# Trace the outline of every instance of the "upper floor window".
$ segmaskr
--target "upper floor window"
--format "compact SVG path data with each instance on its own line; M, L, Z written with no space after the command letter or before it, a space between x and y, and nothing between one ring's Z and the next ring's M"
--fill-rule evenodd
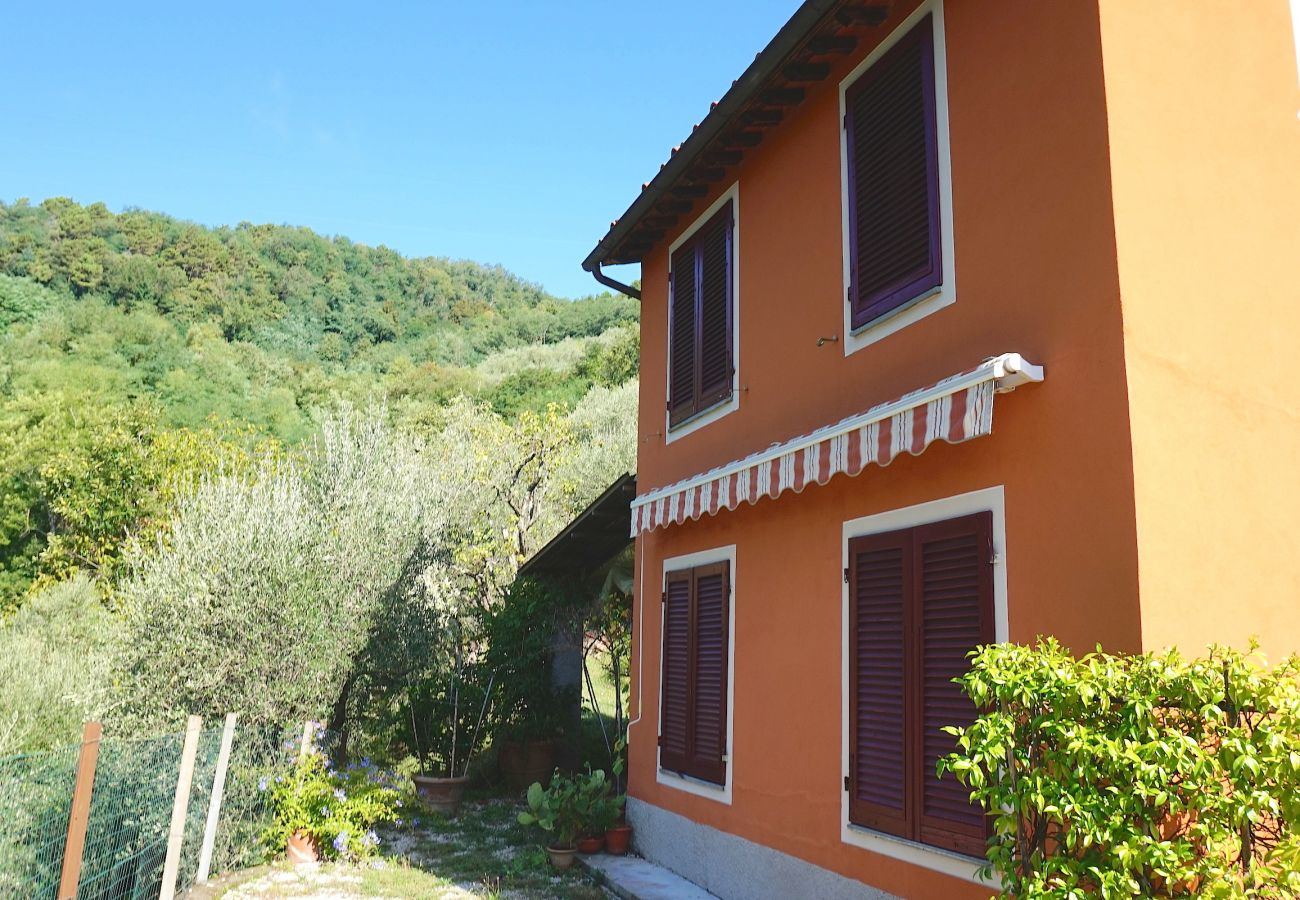
M670 254L669 363L668 408L669 428L676 427L731 399L733 395L734 355L733 335L734 299L734 201L729 200Z
M850 328L857 330L935 292L943 283L938 139L936 117L934 15L926 15L844 90L846 138Z

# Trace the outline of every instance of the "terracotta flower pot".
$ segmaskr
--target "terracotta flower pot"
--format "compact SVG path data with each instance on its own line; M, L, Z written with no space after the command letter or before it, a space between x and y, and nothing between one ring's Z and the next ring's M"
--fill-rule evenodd
M319 850L315 841L310 835L301 831L292 834L287 841L286 854L289 862L295 865L318 862L320 858Z
M623 855L627 853L633 828L626 824L620 824L608 830L605 835L606 851L614 855Z
M552 866L558 870L565 870L570 868L574 863L576 847L562 848L547 847L547 852L549 855Z
M604 835L597 835L595 836L588 836L580 838L577 843L577 852L584 854L594 854L600 852L604 845L605 840Z
M555 767L555 744L549 740L538 740L522 741L503 740L498 742L498 763L502 777L513 790L522 791L534 782L539 782L546 787Z
M468 781L467 777L448 778L412 776L417 796L427 806L450 817L454 817L458 814L463 795Z

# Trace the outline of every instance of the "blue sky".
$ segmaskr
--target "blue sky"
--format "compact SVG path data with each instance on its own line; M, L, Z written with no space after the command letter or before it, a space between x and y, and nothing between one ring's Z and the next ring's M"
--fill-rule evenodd
M89 3L13 4L0 14L3 137L0 141L0 200L68 195L81 202L104 201L113 211L134 205L213 225L250 221L298 224L413 255L440 255L498 263L562 296L580 296L599 290L579 262L682 139L792 13L797 0L661 0L657 2L505 2L493 3Z

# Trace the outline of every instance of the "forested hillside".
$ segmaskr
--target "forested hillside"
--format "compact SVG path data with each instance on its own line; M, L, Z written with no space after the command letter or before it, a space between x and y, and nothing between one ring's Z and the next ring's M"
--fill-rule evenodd
M19 607L32 588L82 572L111 577L126 541L166 522L182 486L215 470L235 471L288 455L318 432L321 420L340 406L381 408L391 425L420 436L440 432L460 398L509 424L526 412L566 415L594 388L616 388L636 376L638 306L626 297L608 294L572 301L554 297L498 267L432 257L417 259L292 227L248 224L212 229L146 211L111 212L105 207L52 198L38 205L0 203L0 616Z

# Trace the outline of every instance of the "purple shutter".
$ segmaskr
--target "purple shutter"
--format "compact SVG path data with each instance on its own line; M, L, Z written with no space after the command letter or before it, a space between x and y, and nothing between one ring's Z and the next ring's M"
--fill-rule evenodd
M984 856L987 820L980 807L969 802L969 791L950 773L937 777L936 762L955 748L954 738L941 730L945 726L969 726L977 712L954 679L969 669L968 654L978 646L994 641L993 617L991 513L984 513L921 527L915 530L914 559L919 607L917 616L919 639L919 762L921 782L918 838L925 843L976 856Z
M725 783L728 642L729 614L729 565L725 562L694 569L695 626L693 631L694 643L693 713L691 725L691 765L686 771L695 777L718 784Z
M905 837L912 837L912 799L914 779L909 767L910 752L908 700L905 680L908 639L908 611L912 574L912 544L909 530L852 539L849 544L850 664L850 822Z
M670 279L669 367L669 423L671 427L731 397L734 371L733 321L735 300L733 296L734 234L733 205L729 202L672 253Z
M732 250L733 220L731 202L727 204L698 231L700 331L699 339L700 357L700 409L706 409L731 397L733 380L732 339Z
M916 299L942 283L932 18L928 15L874 64L846 91L846 122L849 175L849 228L851 325L856 329Z
M671 262L670 284L671 298L669 329L669 390L668 405L670 426L678 424L696 411L697 392L696 361L696 264L694 243L689 243L674 252Z
M685 771L689 766L689 724L691 713L691 661L690 656L691 612L691 570L668 573L663 601L663 637L660 739L660 763L663 768L674 771Z

